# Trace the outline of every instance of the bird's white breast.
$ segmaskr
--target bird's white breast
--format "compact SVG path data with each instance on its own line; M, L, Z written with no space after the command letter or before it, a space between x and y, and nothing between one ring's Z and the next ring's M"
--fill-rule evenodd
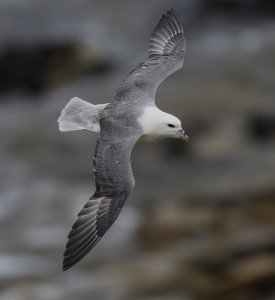
M138 121L143 131L143 135L140 140L139 142L143 143L147 143L156 141L162 139L159 125L160 125L166 113L162 111L155 106L147 106L139 118Z
M147 106L141 115L138 120L142 128L144 134L153 134L154 131L161 118L161 113L164 113L155 106Z

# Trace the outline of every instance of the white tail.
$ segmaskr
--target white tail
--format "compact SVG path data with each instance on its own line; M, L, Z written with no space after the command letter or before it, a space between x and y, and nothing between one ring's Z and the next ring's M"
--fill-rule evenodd
M68 103L61 112L59 119L58 117L59 129L61 131L70 131L86 129L95 132L100 132L100 126L98 118L98 112L102 110L109 103L105 104L94 105L81 99L77 97L73 97Z

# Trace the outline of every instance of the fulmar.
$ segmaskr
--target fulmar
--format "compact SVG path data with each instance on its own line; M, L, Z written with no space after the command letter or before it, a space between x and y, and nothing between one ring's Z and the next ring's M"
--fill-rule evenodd
M126 200L134 189L135 182L131 167L130 157L132 149L137 142L152 142L166 138L175 138L188 141L188 137L181 126L181 121L176 117L160 110L155 104L155 96L157 88L163 80L183 66L186 43L181 22L174 10L169 9L161 18L150 36L149 45L149 57L132 70L118 89L111 103L94 105L76 97L71 99L62 111L58 121L60 131L68 131L84 129L99 133L96 145L95 154L93 159L95 183L96 190L80 212L69 234L64 255L63 266L64 271L70 268L80 261L99 241L117 218Z

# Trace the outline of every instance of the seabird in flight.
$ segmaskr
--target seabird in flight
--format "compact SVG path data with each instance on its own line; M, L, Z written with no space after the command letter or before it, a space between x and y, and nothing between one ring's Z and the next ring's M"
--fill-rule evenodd
M84 129L99 133L93 161L96 190L80 212L69 234L63 261L63 271L67 270L80 261L99 241L117 218L126 200L134 189L135 182L132 171L130 158L132 149L137 142L151 142L167 138L178 138L188 142L188 138L181 126L181 122L178 118L159 109L155 104L155 96L157 88L163 80L183 66L186 44L181 23L175 12L170 8L161 18L150 36L149 45L149 57L132 70L118 89L111 103L94 105L76 97L71 99L62 111L58 121L60 131L68 131Z

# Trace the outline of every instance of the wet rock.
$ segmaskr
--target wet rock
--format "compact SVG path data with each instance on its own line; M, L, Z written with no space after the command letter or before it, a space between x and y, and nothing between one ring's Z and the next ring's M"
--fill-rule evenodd
M143 224L140 228L138 235L141 247L148 249L161 249L162 247L166 247L173 243L195 236L212 228L217 223L217 217L213 212L206 210L183 208L174 209L162 207L162 208L148 212L143 221Z
M265 1L256 0L252 1L232 0L225 0L221 1L217 0L209 0L205 1L201 1L203 2L202 4L204 8L209 12L207 13L215 11L219 13L230 14L241 14L245 16L250 15L261 15L259 14L267 15L271 15L275 13L275 7L274 2L269 0Z
M174 291L192 295L190 299L252 299L258 300L265 292L267 296L274 294L275 272L275 251L274 242L275 218L273 209L275 197L271 196L259 197L245 201L232 203L228 206L217 207L208 205L206 209L204 204L174 209L159 206L145 218L139 232L139 238L142 247L146 249L144 258L131 267L132 277L136 279L129 285L135 293L156 294L161 290L154 287L162 286L162 293L170 294ZM144 271L144 276L138 280L135 275L142 266L147 269L147 265L151 266L153 270ZM196 244L196 240L201 242ZM157 271L158 267L162 271Z
M274 116L255 115L250 118L250 120L247 125L247 128L250 136L259 142L268 142L275 139L275 116Z
M229 271L230 275L238 281L240 285L248 284L250 283L257 282L259 279L262 280L275 278L275 257L272 255L261 254L255 255L247 258L232 266Z
M10 45L3 49L0 56L0 92L7 92L16 89L24 89L32 93L40 93L50 88L58 86L85 74L97 74L101 72L107 72L111 67L110 62L106 60L103 56L95 52L87 46L70 42L63 42L63 43L24 45Z
M40 277L48 273L54 269L53 264L49 261L45 259L38 256L27 254L16 254L0 253L0 262L1 266L0 277L1 281L4 282L9 280L37 276L35 277Z
M91 298L92 294L92 299L117 300L123 299L123 295L111 285L107 282L99 278L84 276L81 274L77 274L78 280L72 280L72 278L64 276L64 272L62 277L55 274L54 279L31 279L25 280L13 286L6 287L1 295L1 300L20 300L39 299L43 300L60 299L72 300L76 299L83 300Z

